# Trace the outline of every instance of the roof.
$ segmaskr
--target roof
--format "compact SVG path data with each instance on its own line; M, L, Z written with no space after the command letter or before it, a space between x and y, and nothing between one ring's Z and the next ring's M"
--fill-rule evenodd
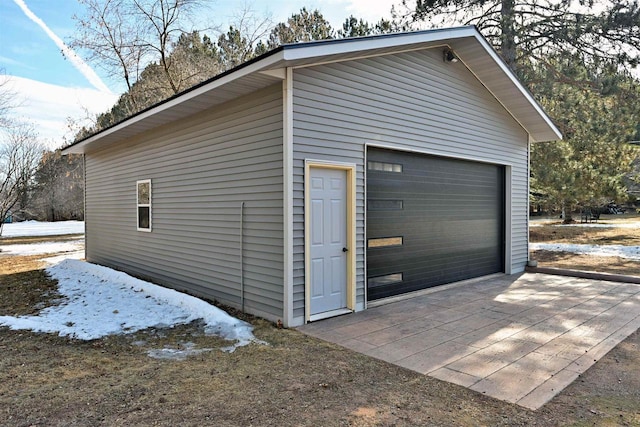
M548 141L561 139L562 135L537 102L488 42L474 26L452 28L300 43L284 45L233 69L212 78L107 128L74 143L64 149L63 153L84 153L87 149L106 146L110 144L142 133L167 123L182 119L212 107L269 86L285 79L285 67L298 67L331 62L337 62L437 47L449 47L464 64L520 124L529 134L532 141Z

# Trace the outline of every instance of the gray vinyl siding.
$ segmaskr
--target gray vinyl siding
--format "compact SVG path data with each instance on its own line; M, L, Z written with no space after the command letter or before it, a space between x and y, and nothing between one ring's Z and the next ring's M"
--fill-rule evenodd
M513 271L522 270L527 260L527 183L528 169L527 154L528 134L473 75L460 63L443 63L441 48L294 69L294 135L294 317L304 316L304 199L303 188L305 159L351 162L357 164L357 303L364 304L365 289L364 240L365 235L364 186L365 143L375 145L480 161L510 166L512 183L511 225L512 245L511 260L506 261Z
M278 84L173 124L168 124L134 139L121 142L86 154L86 189L87 255L88 261L113 267L173 288L235 306L240 306L240 206L244 201L244 278L246 311L273 319L283 318L283 210L282 85ZM136 180L152 179L152 232L136 231Z

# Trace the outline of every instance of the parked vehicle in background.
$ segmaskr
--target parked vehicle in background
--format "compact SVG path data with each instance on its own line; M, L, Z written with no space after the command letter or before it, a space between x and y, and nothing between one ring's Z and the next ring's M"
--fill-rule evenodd
M601 213L606 214L623 214L627 211L626 210L625 208L615 203L609 203L601 208Z

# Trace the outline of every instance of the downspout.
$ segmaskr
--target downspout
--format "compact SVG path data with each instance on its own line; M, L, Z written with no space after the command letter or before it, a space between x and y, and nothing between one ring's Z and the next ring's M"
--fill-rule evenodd
M244 291L244 266L243 253L244 221L244 210L245 202L241 202L240 209L240 293L241 311L243 312L245 311L244 296L245 292Z

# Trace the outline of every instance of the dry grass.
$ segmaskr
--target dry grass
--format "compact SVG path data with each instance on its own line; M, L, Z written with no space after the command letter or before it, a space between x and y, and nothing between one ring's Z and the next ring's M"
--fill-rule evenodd
M76 240L84 236L81 234L69 234L65 235L58 235L50 237L31 236L11 237L4 237L0 238L0 243L5 244L20 244L39 243L45 241L57 241Z
M640 228L597 228L566 226L559 226L560 222L531 227L529 232L531 242L561 243L602 245L613 245L640 246ZM537 260L540 266L567 269L602 272L636 276L640 276L640 263L636 261L622 258L581 255L564 252L538 250L531 253L531 258ZM602 224L623 224L640 220L636 214L620 216L612 214L599 222Z
M536 412L489 398L461 387L418 374L304 335L294 330L278 329L268 322L245 316L254 325L256 336L270 344L243 347L230 354L216 350L228 343L217 338L204 335L201 326L195 323L170 329L151 329L124 336L114 336L86 342L45 334L0 329L0 426L128 426L132 425L189 426L405 426L428 425L440 426L597 425L640 425L637 403L640 399L640 335L635 333L552 401ZM0 315L33 313L40 306L56 303L55 284L44 274L34 257L0 257ZM147 350L169 347L177 348L188 342L195 343L197 347L214 349L183 361L154 359L147 356Z
M595 228L564 226L544 225L530 228L530 242L537 242L562 243L589 244L600 245L617 244L631 246L636 246L640 245L640 228Z
M548 267L575 270L589 271L634 276L640 276L640 263L637 261L616 257L609 257L582 255L564 252L557 252L551 251L539 250L532 252L531 258L537 260L540 267Z

